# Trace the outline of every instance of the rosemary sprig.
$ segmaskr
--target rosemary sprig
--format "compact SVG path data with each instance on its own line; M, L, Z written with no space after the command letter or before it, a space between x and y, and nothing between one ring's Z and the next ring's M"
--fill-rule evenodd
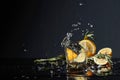
M60 60L65 60L65 56L63 55L58 55L60 56L50 58L44 59L36 59L35 58L34 63L39 63L48 61L49 62Z
M87 31L85 34L84 39L88 39L89 38L93 40L94 40L94 36L93 31L91 32Z

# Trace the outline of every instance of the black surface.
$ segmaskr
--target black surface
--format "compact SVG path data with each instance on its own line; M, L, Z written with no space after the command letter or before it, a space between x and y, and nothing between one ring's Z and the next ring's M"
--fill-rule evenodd
M14 61L10 59L8 60L10 61L6 60L6 63L1 63L0 67L0 71L1 75L0 78L5 78L3 79L7 78L15 80L40 80L40 79L45 80L49 80L47 79L54 80L66 80L68 79L66 78L71 76L67 76L66 73L65 65L61 66L60 68L56 68L56 67L52 69L50 69L54 71L52 75L50 72L50 70L43 71L39 69L40 67L41 66L34 63L33 62L34 59L21 59ZM113 59L114 64L113 67L113 71L112 69L113 74L109 76L103 77L96 76L88 77L89 80L102 80L100 79L105 80L119 80L120 78L120 58L117 58ZM71 79L74 77L70 78L69 80L73 80L75 79ZM16 64L14 63L15 61L16 63ZM46 65L49 66L51 65ZM59 69L61 70L58 70Z

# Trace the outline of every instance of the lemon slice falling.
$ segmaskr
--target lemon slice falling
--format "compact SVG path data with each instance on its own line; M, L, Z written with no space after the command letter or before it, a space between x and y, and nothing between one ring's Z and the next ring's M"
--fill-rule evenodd
M79 45L80 45L84 48L85 52L90 53L91 53L91 55L95 54L96 50L96 46L95 43L90 40L86 39L81 41L80 40Z
M77 56L77 55L74 51L69 48L66 48L66 52L67 56L66 54L68 60L70 61L74 60Z
M110 48L102 48L102 49L98 51L98 55L99 54L101 53L102 54L107 54L111 56L112 56L112 49Z
M85 53L81 53L73 60L76 62L84 62L86 58L86 57Z
M102 58L101 59L94 57L94 62L98 65L104 65L108 63L108 61L106 59Z

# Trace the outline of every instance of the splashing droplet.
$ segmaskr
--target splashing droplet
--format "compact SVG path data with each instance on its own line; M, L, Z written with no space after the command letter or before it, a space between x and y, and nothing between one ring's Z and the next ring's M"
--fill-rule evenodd
M93 28L93 25L90 25L91 28Z
M79 6L83 6L83 3L79 3Z
M84 33L82 33L82 36L84 36Z
M90 25L90 23L87 24Z
M62 42L61 41L61 46L64 47L65 47L69 46L71 41L70 40L73 34L71 33L67 33Z
M24 52L27 52L27 49L24 49Z
M77 24L72 24L72 27L77 27L79 25Z
M81 25L81 22L76 23L79 25Z
M72 26L72 30L71 28L70 32L67 33L65 37L64 36L62 43L61 41L61 46L65 48L66 47L70 47L75 51L78 51L73 49L75 49L76 48L72 48L74 47L70 45L77 43L76 40L79 41L80 39L84 39L85 35L89 34L89 33L91 30L92 28L93 30L92 26L93 28L93 25L89 23L85 24L87 23L78 22L77 23L73 23ZM76 36L79 35L80 34L82 35L79 37ZM74 34L78 34L75 36L73 36ZM90 31L88 30L90 29ZM93 33L92 32L92 34L93 34Z
M83 32L84 32L84 30L80 30Z
M87 30L86 28L86 32L89 32L88 28Z

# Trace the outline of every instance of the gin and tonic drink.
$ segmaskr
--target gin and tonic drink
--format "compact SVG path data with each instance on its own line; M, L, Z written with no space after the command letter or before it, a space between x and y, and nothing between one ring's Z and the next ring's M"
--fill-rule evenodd
M61 43L64 48L65 51L66 61L67 64L66 65L67 73L70 74L79 74L79 75L83 74L87 76L92 76L93 74L101 76L110 75L112 70L112 63L111 59L112 55L112 49L107 47L105 48L103 48L97 52L97 55L96 52L96 46L94 42L91 38L93 35L92 33L87 32L82 40L81 40L77 42L75 42L71 41L72 33L67 33L67 36L63 39L62 43Z
M87 68L86 61L86 54L84 50L78 42L76 42L76 43L71 41L70 38L72 37L72 33L67 33L67 35L63 40L62 44L64 47L66 59L66 64L67 62L66 67L68 75L69 74L84 74Z

